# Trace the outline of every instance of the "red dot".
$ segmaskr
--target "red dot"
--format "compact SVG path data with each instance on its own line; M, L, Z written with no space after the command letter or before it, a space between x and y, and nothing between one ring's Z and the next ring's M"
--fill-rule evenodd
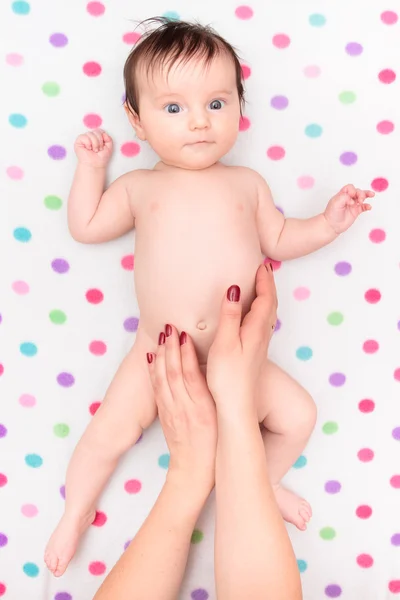
M133 45L139 40L141 36L139 33L135 32L129 32L125 34L124 34L122 40L123 38L123 42L129 44L129 45Z
M106 566L103 562L97 561L96 561L89 564L89 572L93 575L102 575L106 570Z
M142 485L140 481L138 480L132 479L134 480L130 480L126 481L124 487L126 492L130 494L135 494L141 491Z
M365 293L365 299L368 303L375 304L379 302L381 298L381 294L379 290L371 288Z
M363 345L363 349L365 353L369 354L373 354L376 353L379 349L379 343L375 340L366 340Z
M3 364L0 363L0 377L4 372L4 368Z
M0 473L0 487L2 487L6 485L8 481L6 474Z
M93 354L97 356L101 356L105 354L107 350L107 347L105 343L101 341L100 341L95 340L90 343L89 347L89 351Z
M273 267L273 270L276 271L280 269L282 264L280 261L277 261L273 259L267 258L265 258L264 263L264 264L268 264L271 263Z
M121 145L121 152L124 156L129 157L137 156L140 152L140 145L134 142L127 142Z
M101 404L101 402L94 402L90 405L89 410L91 415L93 416L97 411Z
M84 125L88 128L92 128L93 129L100 127L102 124L102 119L100 115L94 114L88 114L84 116L83 121Z
M240 118L239 125L239 131L245 131L249 129L251 124L249 119L247 117L243 116Z
M105 13L105 8L103 4L101 2L97 2L93 1L88 3L86 9L87 7L87 12L92 16L100 16Z
M394 378L396 381L400 381L400 368L397 368L394 372Z
M398 19L398 18L397 14L393 11L384 11L381 15L381 19L384 24L391 25L396 23Z
M372 509L370 506L366 505L359 505L361 506L357 507L356 512L357 516L362 519L368 519L372 514Z
M400 489L400 475L394 475L390 480L390 484L393 488L398 489Z
M368 462L372 461L374 457L374 453L372 449L366 448L360 449L357 455L360 461L363 462Z
M249 66L245 65L241 65L242 78L245 80L249 78L251 75L251 69Z
M93 289L89 289L86 293L86 298L89 303L94 304L98 304L102 302L104 298L104 297L103 293L98 289L94 288Z
M121 265L125 270L132 271L134 268L134 255L132 254L131 254L124 256L121 260Z
M379 122L376 127L378 132L382 134L390 134L394 129L394 125L391 121L387 121L386 120Z
M267 156L272 160L281 160L285 155L285 151L283 147L277 146L271 146L267 151Z
M386 190L387 189L389 184L387 179L383 178L376 178L371 182L371 186L374 191L381 192Z
M358 406L359 410L363 413L369 413L373 412L375 408L375 404L373 400L369 399L364 399L359 402Z
M285 34L277 34L273 36L272 41L273 45L278 48L281 49L287 48L290 44L290 37Z
M88 62L83 65L83 71L87 76L92 77L98 76L101 73L102 69L99 63L92 61Z
M376 243L380 243L383 242L386 238L386 234L384 230L380 229L374 229L370 231L369 238L372 242Z
M92 523L92 525L99 527L101 527L106 523L107 519L107 517L105 513L100 511L96 511L96 514L94 519Z
M360 554L357 558L357 563L360 567L365 568L370 568L373 564L373 557L368 554Z
M5 584L4 584L0 582L0 596L3 596L4 595L6 591L6 587Z
M378 75L380 81L385 84L391 84L396 78L396 74L393 70L389 69L385 69L381 71L380 71Z

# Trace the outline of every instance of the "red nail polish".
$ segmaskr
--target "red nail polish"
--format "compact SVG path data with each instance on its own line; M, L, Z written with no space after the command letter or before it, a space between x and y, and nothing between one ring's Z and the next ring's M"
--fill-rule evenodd
M163 345L165 342L165 334L166 333L162 332L159 334L159 338L158 343L159 345Z
M187 336L186 332L182 331L179 337L180 345L182 345L186 343L187 341Z
M153 355L152 353L148 353L146 354L148 363L151 364L153 361Z
M239 286L235 285L232 286L231 285L227 292L227 297L230 302L237 302L240 300L240 296L241 292Z
M168 323L165 327L165 331L166 337L169 337L172 333L172 328Z

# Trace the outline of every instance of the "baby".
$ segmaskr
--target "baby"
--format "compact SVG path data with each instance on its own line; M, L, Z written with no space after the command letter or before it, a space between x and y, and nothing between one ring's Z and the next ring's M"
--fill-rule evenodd
M203 372L207 369L207 355L216 331L222 295L231 284L240 285L245 315L255 297L255 273L265 256L281 261L306 255L331 242L351 226L361 213L372 208L364 201L375 194L347 185L330 200L324 212L310 219L286 219L274 205L268 185L261 176L249 168L225 166L219 161L232 147L237 139L244 97L241 66L233 47L207 26L157 19L158 27L144 35L128 57L124 71L126 90L125 110L138 138L149 143L160 159L152 170L135 170L121 176L105 191L106 168L112 153L112 138L100 129L80 135L74 144L78 162L68 204L68 223L73 239L83 243L99 243L114 239L136 228L135 267L135 285L140 313L140 322L134 344L107 390L104 400L76 447L67 472L65 511L46 548L45 559L48 568L57 576L62 575L75 552L80 537L94 519L97 500L121 457L157 417L145 353L155 351L160 337L169 334L169 323L192 336ZM256 398L270 474L278 505L285 520L304 531L312 513L309 503L279 483L305 447L316 421L316 407L310 395L284 371L265 357Z

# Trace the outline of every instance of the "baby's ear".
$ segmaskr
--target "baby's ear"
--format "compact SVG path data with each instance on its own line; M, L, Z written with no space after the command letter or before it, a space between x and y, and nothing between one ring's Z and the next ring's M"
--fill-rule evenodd
M131 109L125 101L124 108L130 123L134 129L137 136L140 140L145 141L146 137L145 133L140 121L139 115Z

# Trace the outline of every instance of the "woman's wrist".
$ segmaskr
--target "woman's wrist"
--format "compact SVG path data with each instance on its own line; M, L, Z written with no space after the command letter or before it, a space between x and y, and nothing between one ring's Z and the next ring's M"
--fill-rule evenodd
M214 486L214 473L200 476L197 472L187 473L182 470L176 469L169 469L166 478L165 486L169 493L176 498L177 507L186 513L200 513L210 493Z

